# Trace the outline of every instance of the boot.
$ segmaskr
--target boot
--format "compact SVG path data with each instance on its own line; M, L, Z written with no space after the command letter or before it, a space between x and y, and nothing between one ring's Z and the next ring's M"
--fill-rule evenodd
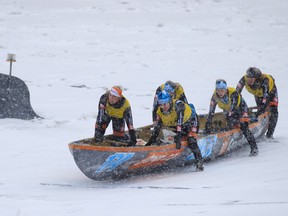
M258 147L256 143L255 139L251 139L253 140L249 140L249 142L251 150L249 156L254 157L252 156L257 156L258 154Z
M257 156L258 154L258 148L259 147L256 146L252 147L249 155L251 157Z
M188 137L188 145L190 149L191 149L196 160L196 171L203 171L204 169L203 159L201 153L201 152L197 143L197 142L196 138L192 137Z
M273 139L273 134L272 134L268 131L265 136L266 136L267 139Z
M273 139L273 135L277 124L278 118L278 107L276 106L271 106L270 109L270 114L268 126L268 130L266 134L266 138L271 139Z
M194 156L196 160L196 171L203 171L204 169L203 159L199 148L197 145L198 148L197 149L193 151Z
M204 171L204 167L203 160L199 161L196 163L196 171Z
M248 123L242 123L241 121L240 126L240 128L243 134L247 140L250 146L251 150L249 156L257 156L258 154L258 148L256 143L255 138L251 131L250 131L248 127Z

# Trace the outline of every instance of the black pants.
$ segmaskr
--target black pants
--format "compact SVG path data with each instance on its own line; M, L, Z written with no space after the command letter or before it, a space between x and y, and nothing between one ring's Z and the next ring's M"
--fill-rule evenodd
M274 84L274 87L269 94L269 96L267 99L267 100L266 104L262 104L263 98L264 97L256 97L255 95L255 100L258 107L258 114L260 114L264 113L267 108L268 105L269 107L270 115L269 117L268 130L266 135L271 136L273 135L277 124L278 118L278 92L276 87Z
M277 124L278 118L278 106L271 106L270 109L270 113L268 127L267 135L271 136L273 135Z
M124 137L125 123L124 118L119 119L117 118L112 118L108 115L106 113L104 117L103 117L101 122L96 122L95 129L95 133L94 137L96 138L99 137L99 139L102 139L104 135L106 130L112 120L113 135L117 138L126 138Z
M254 135L253 135L248 126L248 122L241 122L240 124L240 128L243 134L247 140L251 148L252 149L256 147L257 147Z
M188 145L189 147L192 151L195 158L197 162L202 161L203 161L203 158L199 147L197 143L197 139L195 137L191 136L192 137L188 137Z

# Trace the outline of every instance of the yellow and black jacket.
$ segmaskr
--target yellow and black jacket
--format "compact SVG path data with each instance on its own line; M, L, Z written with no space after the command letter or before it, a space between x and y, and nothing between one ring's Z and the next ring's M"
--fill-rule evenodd
M188 121L192 114L192 110L190 106L188 104L184 103L176 103L176 100L172 100L172 106L169 112L170 113L164 113L160 107L159 106L156 113L160 121L161 123L162 121L163 126L171 127L175 127L180 124L181 125ZM182 106L181 108L179 107ZM182 115L182 119L181 117Z
M248 85L246 75L241 78L236 88L236 90L240 93L241 93L245 85L246 90L257 97L261 97L267 99L269 95L275 88L275 83L274 78L270 75L266 74L262 74L262 76L256 80L254 84L252 85Z
M192 128L198 128L194 130L195 135L198 132L199 126L198 116L197 115L195 109L193 109L187 104L182 101L178 100L172 100L170 110L166 113L163 111L161 107L158 107L156 114L157 114L157 119L156 121L157 123L153 130L151 138L150 137L149 142L155 142L155 141L159 134L162 126L170 127L173 130L181 137L181 135L186 136L191 132Z
M124 123L125 120L129 130L133 128L133 121L131 107L129 101L124 97L122 97L120 101L116 104L111 105L108 101L108 94L110 93L106 93L101 96L98 106L98 114L97 116L96 125L104 125L109 124L109 123L111 119L117 121L119 121L119 131L121 126L122 127L123 127L122 122ZM123 130L121 127L121 131Z
M222 101L224 100L217 96L217 94L215 90L214 93L212 97L213 100L215 100L216 104L214 103L212 104L215 104L215 108L217 103L218 107L219 105L219 109L220 108L227 112L231 111L232 108L232 110L235 108L239 107L239 106L241 102L241 98L240 94L236 93L238 94L234 93L237 92L235 88L231 87L228 87L227 92L227 97L226 101Z
M176 87L177 86L175 90L174 100L178 100L183 101L183 102L188 104L188 101L185 95L185 93L183 87L178 83L176 83ZM156 117L157 115L156 113L159 106L158 101L157 95L162 91L164 90L164 88L165 84L163 84L157 88L156 91L154 98L153 107L152 115L153 121L156 121Z
M217 107L218 104L219 108L223 109L226 114L226 118L228 121L228 115L238 116L240 119L244 113L248 113L248 107L245 101L237 91L236 89L232 87L228 87L227 92L227 94L222 98L220 98L216 92L216 90L213 94L210 101L209 113L207 118L206 127L204 128L208 129L211 125L213 117L215 113L216 105Z

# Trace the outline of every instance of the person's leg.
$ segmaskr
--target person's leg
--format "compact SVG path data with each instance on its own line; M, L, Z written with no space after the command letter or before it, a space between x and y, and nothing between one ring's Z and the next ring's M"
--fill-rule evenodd
M111 120L111 119L107 114L104 119L106 120L104 122L103 119L101 123L97 122L96 121L95 128L95 132L94 134L95 142L101 142L103 141L103 137L105 133L106 129L108 126Z
M256 143L255 138L251 131L249 130L248 123L246 122L241 122L240 124L240 128L243 134L247 140L250 146L251 151L250 152L250 156L257 156L258 154L258 148Z
M199 147L197 143L197 139L193 136L189 136L188 134L188 145L189 147L192 151L196 160L196 169L199 171L203 171L204 169L203 158Z
M273 137L274 132L277 124L278 118L278 107L276 106L271 106L270 109L270 114L268 128L266 135L267 138L269 138Z
M267 138L272 138L277 124L278 118L278 94L276 86L274 86L274 88L270 94L269 97L270 103L269 101L270 110L270 114L268 128L266 135Z

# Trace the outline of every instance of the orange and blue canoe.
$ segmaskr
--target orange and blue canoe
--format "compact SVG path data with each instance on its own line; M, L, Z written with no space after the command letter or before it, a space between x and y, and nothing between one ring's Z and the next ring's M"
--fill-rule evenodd
M176 149L175 143L171 142L161 142L160 140L152 146L145 146L145 141L150 137L152 125L136 129L138 140L138 145L131 147L127 147L126 143L115 141L111 139L111 135L107 135L102 143L95 143L93 138L85 139L69 143L69 148L73 156L75 162L79 168L88 178L99 181L106 180L127 178L129 176L161 171L170 171L180 167L195 164L195 158L190 148L189 148L186 140L182 140L181 149ZM198 142L202 155L205 160L212 160L229 152L247 144L247 141L241 132L239 127L228 131L222 131L225 127L226 121L223 113L216 113L213 119L213 133L206 135L201 133L205 124L207 115L199 115L200 123ZM256 138L261 137L267 130L269 113L267 112L258 117L258 122L249 123L249 128Z

